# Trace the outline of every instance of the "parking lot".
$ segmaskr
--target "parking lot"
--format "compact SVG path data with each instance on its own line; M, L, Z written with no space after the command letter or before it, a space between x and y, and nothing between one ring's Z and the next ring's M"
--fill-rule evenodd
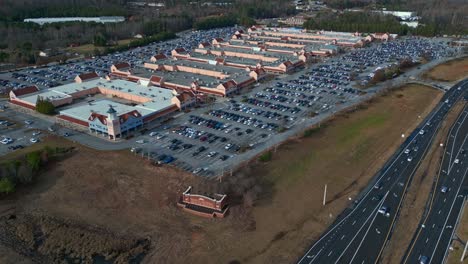
M23 148L41 141L42 137L47 133L36 128L35 122L31 120L24 120L19 122L15 118L15 121L9 120L3 117L0 117L0 155L4 155L12 151Z
M362 92L358 90L352 76L357 74L360 80L368 78L376 69L388 66L402 59L420 60L422 56L436 60L454 56L455 50L446 45L447 40L408 37L403 39L382 43L375 43L366 48L350 50L338 55L307 66L303 70L287 75L278 75L272 81L260 83L232 98L218 98L214 104L178 114L176 118L168 123L148 131L129 140L114 143L71 130L61 129L59 134L72 133L71 139L99 149L130 149L137 155L152 159L156 162L175 165L185 170L204 176L215 176L234 168L240 163L286 139L298 131L331 115L341 109L358 103L365 99ZM235 28L227 28L201 32L185 32L180 38L98 58L78 63L39 69L25 70L9 74L7 79L15 78L15 84L22 86L35 83L42 88L71 81L75 75L84 72L95 71L105 75L114 61L128 61L136 66L148 60L153 55L162 51L168 55L173 48L180 47L190 50L201 42L217 37L228 38ZM31 144L29 140L31 131L21 127L19 136L11 137L23 144ZM2 146L0 146L0 154L5 153ZM5 132L6 137L15 133ZM0 79L4 79L6 75L0 75Z
M201 42L210 41L215 37L229 38L235 30L235 28L224 28L207 31L189 31L178 34L179 38L163 42L155 43L143 47L139 47L123 52L119 52L82 61L47 67L42 67L26 69L14 72L0 73L0 91L10 88L20 88L32 85L36 85L41 89L48 88L72 82L75 77L80 74L94 71L103 77L109 73L110 68L114 63L124 61L128 62L132 65L139 65L145 62L152 56L159 53L170 55L171 50L177 47L181 47L190 50Z

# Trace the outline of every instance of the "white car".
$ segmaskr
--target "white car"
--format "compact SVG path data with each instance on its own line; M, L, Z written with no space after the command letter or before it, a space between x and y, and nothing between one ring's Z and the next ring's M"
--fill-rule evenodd
M160 140L158 139L162 139L166 136L162 135L158 135L157 134L156 139Z
M150 134L149 132L149 136L153 137L157 135L159 133L155 132L151 132Z
M32 136L37 136L41 134L41 131L36 131L32 133Z
M459 162L459 159L455 159L454 162L456 164L460 163Z
M192 171L194 172L192 173L197 174L202 171L202 168L198 168Z
M386 206L382 206L378 211L378 213L379 213L388 217L390 214L389 215L389 210Z
M30 120L29 120L25 120L24 123L28 125L30 125L34 122Z
M441 190L442 193L446 193L448 191L448 187L444 186L443 187L442 185Z
M9 144L13 142L13 139L9 138L10 137L6 137L4 138L0 141L0 143L7 145L5 144Z
M30 141L32 143L37 143L39 140L36 138L31 138Z
M143 139L141 140L137 140L136 143L140 144L144 144L145 142Z
M420 135L424 135L425 131L424 130L420 130L419 133Z
M209 152L210 153L206 156L209 157L213 157L218 154L217 153L216 151L213 151Z
M411 153L410 152L410 149L406 148L408 149L405 149L404 153L407 154Z
M412 157L408 157L407 160L409 162L411 162L413 158Z

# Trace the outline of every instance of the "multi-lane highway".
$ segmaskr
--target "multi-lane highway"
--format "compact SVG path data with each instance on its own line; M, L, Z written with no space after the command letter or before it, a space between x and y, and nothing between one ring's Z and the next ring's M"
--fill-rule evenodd
M375 263L379 260L386 243L390 239L393 228L397 220L399 210L408 187L416 170L423 159L448 111L452 108L455 103L463 97L468 89L468 78L452 87L443 97L441 101L431 113L400 147L399 149L375 177L372 185L368 187L354 203L339 216L335 222L312 246L298 262L299 264L312 263Z
M467 153L468 147L468 106L464 109L451 129L445 145L445 152L437 178L437 183L430 201L429 206L428 214L423 220L403 260L403 263L442 263L446 255L451 242L456 223L462 210L468 191L468 180L466 176L468 169L468 157Z

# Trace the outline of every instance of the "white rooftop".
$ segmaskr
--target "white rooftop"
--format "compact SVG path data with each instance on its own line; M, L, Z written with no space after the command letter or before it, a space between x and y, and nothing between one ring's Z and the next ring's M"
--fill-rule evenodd
M129 94L134 96L147 98L147 101L134 106L130 111L137 110L144 116L152 113L161 111L173 106L172 98L175 96L172 90L162 88L153 86L149 86L149 87L132 82L123 80L108 80L100 78L98 79L88 81L81 83L71 83L40 91L36 93L22 97L19 99L35 104L37 101L37 97L40 96L45 99L54 100L70 97L73 93L84 90L92 89L97 87L105 89L116 90L121 93ZM106 112L107 110L109 104L106 104ZM113 102L110 104L118 104Z
M94 102L85 104L60 111L60 114L72 117L83 121L87 121L91 113L95 113L106 116L108 115L107 112L111 104L116 111L118 116L128 113L136 109L134 107L130 106L109 100L105 99L94 101Z

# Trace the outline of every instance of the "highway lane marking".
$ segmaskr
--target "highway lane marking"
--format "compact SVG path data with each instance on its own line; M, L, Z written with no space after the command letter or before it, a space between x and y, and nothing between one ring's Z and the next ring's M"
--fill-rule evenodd
M450 209L443 226L446 226L451 213L454 205L457 199L458 199L458 195L461 188L462 184L460 184ZM442 228L438 239L433 251L433 252L429 260L429 264L430 264L434 255L436 251L441 238L443 233L445 229L443 228ZM464 180L467 172L468 172L468 166L461 181L463 183Z
M357 222L355 221L357 220L353 221L352 225L353 225Z
M465 206L466 198L465 196L464 199L462 203L462 208L461 208L457 217L457 222L456 220L455 226L453 229L452 227L452 232L450 237L449 242L446 248L444 255L444 261L443 261L445 264L445 257L447 256L447 252L449 248L452 241L453 235L455 231L456 227L457 226L460 220L460 217L463 211L463 207ZM456 197L455 199L457 199Z
M454 148L456 140L456 138L460 129L463 126L459 125L455 133L455 136L452 135L452 131L450 131L451 136L455 138L454 139L452 143L451 151L449 152L453 153ZM450 155L449 166L448 172L449 171L450 173L451 168L450 164L452 164L452 155ZM462 124L465 120L467 116L465 113L462 122ZM465 138L462 144L463 145L466 138L466 134L465 137ZM458 156L458 153L457 154Z
M459 154L463 148L464 147L460 147L455 157L455 159L453 163L449 163L449 167L448 172L449 174L451 170L456 163L455 162L456 159L458 158ZM468 135L465 135L465 137L461 145L462 146L464 145L466 140L468 136ZM456 140L455 138L454 143Z
M401 263L406 264L410 255L417 241L419 236L423 229L421 227L418 231L416 236L412 243L410 248L403 262ZM444 155L440 164L439 171L436 181L437 182L435 190L437 190L440 183L439 181L441 173L442 172L447 173L442 169L443 167L443 161L445 160L445 156L446 152L444 152ZM423 222L422 225L425 225L428 218L432 209L433 203L436 195L432 195L432 197L430 201L428 213L427 213ZM453 124L449 133L450 134L455 126ZM449 141L449 137L447 137L445 146ZM460 113L460 115L456 121L458 121L462 116ZM433 224L432 229L434 229L435 224ZM450 192L450 187L449 190Z
M371 193L373 189L370 189L360 200L356 207L338 223L321 237L317 242L312 245L312 246L306 253L297 263L301 263L312 250L325 238L332 232L352 215L353 215L360 206L366 199ZM403 154L405 152L402 151L395 157L393 161L388 167L380 176L377 181L380 181L394 165ZM436 109L426 118L427 122L431 122L433 120L444 105L444 103L439 103ZM412 139L411 141L407 143L404 149L408 147L417 139L420 134L418 132ZM458 101L458 97L457 99L456 101ZM308 263L312 263L312 261ZM355 221L353 224L354 225Z
M375 261L376 264L378 261L384 249L389 236L391 231L393 228L396 218L401 207L401 203L402 203L405 196L406 191L408 187L410 180L419 166L427 152L437 133L436 133L442 124L440 122L436 128L435 128L427 146L425 148L420 160L419 160L411 173L406 181L406 184L404 185L404 189L399 203L397 207L396 211L394 215L385 239L383 244ZM409 166L408 164L407 167Z
M335 262L335 264L338 263L341 258L345 253L350 246L361 231L369 220L373 215L373 214L377 212L378 210L383 204L389 192L388 190L387 192L383 198L379 203L372 211L370 215L366 218L366 220L356 233L354 236L343 251L342 252ZM375 221L375 216L374 219Z
M314 255L311 261L312 261L316 260L314 259L317 258L317 257L323 249L324 248L320 249L320 251L316 254L318 255Z
M354 254L350 262L349 263L351 264L354 260L354 259L362 245L362 244L364 241L367 235L375 220L379 213L377 212L376 212L369 226L359 244L357 249L356 249Z
M331 255L333 251L330 251L328 255L329 258L330 256Z

